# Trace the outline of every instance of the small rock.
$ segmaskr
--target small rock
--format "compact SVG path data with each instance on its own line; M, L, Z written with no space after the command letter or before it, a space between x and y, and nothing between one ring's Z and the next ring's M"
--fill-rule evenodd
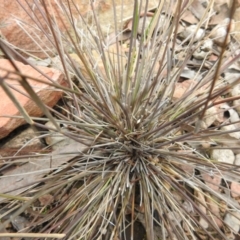
M41 150L42 148L43 150L44 145L40 140L36 133L30 126L29 128L28 128L24 130L19 134L15 137L10 140L0 148L0 155L3 156L12 156L17 153L17 155L22 155L31 154L31 152L36 152Z
M221 46L223 44L225 37L227 33L226 29L223 27L218 28L214 29L214 30L211 34L210 36L216 44ZM227 42L228 44L230 41L230 37L228 37Z
M236 130L236 128L234 124L230 125L227 125L222 127L221 130L226 131L234 131L229 133L228 132L229 136L230 136L237 139L240 139L240 131Z
M175 211L172 211L168 213L167 212L168 220L169 218L174 226L179 226L179 225L182 220L181 216L180 215L180 214Z
M234 199L235 198L240 196L240 183L238 182L233 181L231 184L231 195Z
M38 199L40 203L41 206L47 206L51 204L52 202L53 204L54 198L51 194L46 194L41 196L38 198Z
M227 83L230 84L234 82L240 78L240 74L238 73L227 72L225 73L224 74L224 78ZM231 93L232 95L232 90Z
M51 62L52 62L51 58L47 58L42 60L39 60L35 58L31 57L30 56L27 60L33 65L35 66L39 66L50 67Z
M222 219L220 215L220 211L219 206L217 202L219 202L215 199L213 199L213 197L209 195L210 196L206 198L207 204L209 208L209 212L210 212L209 214L213 220L216 225L217 223L217 225L220 229L223 225Z
M240 154L238 154L235 156L235 160L234 164L240 166Z
M178 164L177 164L182 170L190 176L193 176L194 174L195 168L196 167L191 164L187 163L180 163Z
M240 224L240 213L238 212L233 212L231 213L227 213L224 218L224 221L230 228L231 229L233 230L235 234L237 234L239 230Z
M233 151L229 149L213 149L211 153L211 158L218 161L218 162L229 163L227 164L232 164L234 163L235 157Z
M219 189L220 183L221 185L221 180L222 178L220 176L216 175L211 176L210 174L206 173L201 173L202 178L207 186L211 188L214 191L218 191Z
M50 146L52 146L53 149L57 149L59 146L63 146L61 145L66 143L63 141L67 139L67 137L62 134L55 131L51 130L51 128L53 129L55 129L55 127L53 123L49 121L44 125L48 128L50 128L49 130L49 133L45 138L46 143ZM57 124L60 126L60 125L58 122Z
M207 229L209 225L207 221L202 217L201 216L199 222L200 226L201 226L205 229Z
M20 216L16 216L11 222L16 230L19 231L27 227L27 226L29 222L25 217Z
M206 39L201 47L201 50L206 51L204 52L212 51L213 47L213 41L210 39Z
M210 36L210 37L217 45L222 46L222 45L224 42L225 38L227 34L227 29L229 22L230 24L230 20L231 19L227 18L222 21L221 26L220 24L218 25L211 31ZM231 29L233 30L235 26L234 21L232 21L231 25ZM230 36L228 36L227 39L227 45L230 41Z
M217 110L216 107L210 107L212 108L208 108L205 113L204 119L203 120L207 127L211 126L214 122L216 119Z
M204 36L205 35L205 31L202 29L197 27L199 26L196 25L191 25L187 27L186 27L183 32L180 33L180 37L184 39L188 39L190 40L194 35L194 42L201 40Z
M195 59L201 60L205 58L206 58L207 55L209 55L209 52L202 51L200 48L198 50L194 51L193 56Z
M204 194L200 191L196 191L195 194L198 199L199 203L197 202L198 207L201 213L200 217L199 215L199 224L205 229L207 229L209 225L207 221L201 216L202 215L206 215L207 211L207 208L205 199Z
M237 112L233 109L229 109L228 111L230 115L230 119L231 123L238 122L239 120L239 116Z
M240 84L238 84L234 86L231 91L231 95L234 96L240 96ZM237 76L240 77L240 75Z
M6 116L19 116L20 114L18 110L15 106L10 98L6 94L2 88L0 88L1 103L0 108L0 133L1 131L0 139L8 135L11 131L27 122L21 118L3 117ZM32 87L38 95L44 104L48 106L53 107L62 96L62 91L57 90L52 87L49 87L49 85L38 82L28 79L28 81ZM19 92L15 90L11 89L12 92L21 105L23 106L29 115L33 117L40 117L43 113L30 97L25 96ZM54 82L61 85L66 85L63 75L60 71L50 68L42 67L38 67L38 69L48 76ZM36 70L31 67L32 66L22 64L22 63L15 61L16 64L22 73L30 76L34 78L39 79L50 83L52 83ZM25 90L23 88L17 81L9 80L6 78L3 80L10 85L14 86L18 90L26 94ZM0 66L4 66L4 68L11 71L15 71L10 62L4 59L0 59ZM3 77L7 75L7 71L0 70L0 76ZM20 78L15 75L12 74L8 77L16 78Z
M139 23L137 33L138 31L139 36L142 32L143 31L144 31L148 30L146 29L149 28L151 22L153 18L154 17L147 17L144 19L143 17L139 19ZM133 28L132 26L128 26L131 31ZM143 24L145 20L144 30L143 29ZM130 25L133 25L131 20Z
M184 201L182 205L183 207L188 213L193 212L194 209L193 208L192 204L188 201Z
M226 121L226 118L224 112L231 108L230 107L226 102L220 104L216 106L215 105L217 112L216 116L216 120L218 123L222 123ZM224 99L222 97L218 97L216 100L216 101L220 101Z
M237 99L233 101L233 105L238 113L239 115L240 113L240 99Z
M186 93L190 91L195 87L196 83L196 81L192 80L187 80L189 81L185 81L180 83L181 82L176 82L175 85L175 90L173 96L174 99L179 99Z
M182 71L180 75L182 77L188 79L194 79L195 76L196 78L196 72L195 71L188 69L190 68L185 67Z

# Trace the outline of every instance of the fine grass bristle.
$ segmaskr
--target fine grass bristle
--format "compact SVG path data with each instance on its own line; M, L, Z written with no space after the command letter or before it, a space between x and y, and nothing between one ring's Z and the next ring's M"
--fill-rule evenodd
M229 7L229 21L226 25L226 34L220 46L214 48L217 58L210 62L208 54L199 61L193 61L193 56L203 45L211 35L208 24L213 14L214 1L208 2L203 15L199 18L192 34L185 38L181 36L180 22L182 18L197 1L162 1L149 13L148 1L134 1L133 16L127 23L123 21L123 8L116 8L117 2L112 0L112 23L107 32L100 23L95 4L91 1L91 21L79 11L75 1L65 1L55 1L55 11L49 1L35 1L35 7L41 14L41 21L28 4L19 3L35 23L36 33L28 36L40 47L38 32L48 39L49 46L41 48L42 53L51 59L56 52L59 58L56 66L64 72L68 87L59 86L55 84L49 84L64 92L63 105L58 112L45 106L28 83L25 73L20 73L15 65L16 74L22 77L20 83L45 115L42 121L50 120L53 125L49 129L84 146L77 156L50 172L39 182L17 196L12 196L2 193L9 200L5 202L6 208L12 208L15 216L29 209L34 213L28 226L23 232L65 234L64 239L139 239L135 227L137 221L145 231L141 239L233 239L239 232L226 221L226 216L232 216L240 221L240 210L238 198L232 197L231 182L240 182L239 165L214 158L213 150L227 149L235 158L239 151L239 138L232 135L239 132L239 117L233 121L225 112L236 109L232 102L240 98L229 94L230 89L239 84L239 78L227 83L223 79L223 73L239 60L240 53L235 53L229 46L228 40L231 35L231 20L234 16L235 2ZM16 105L24 118L32 126L46 128L27 113L14 97L8 83L1 79L0 84ZM34 209L42 196L54 196L50 206L41 206L39 211ZM0 39L1 49L7 58L11 59L6 41ZM24 30L29 23L18 19L18 23ZM206 31L205 37L198 39L199 29ZM194 76L186 77L185 73L191 74L194 70ZM220 182L212 183L211 179L220 179ZM228 108L217 107L228 103ZM27 60L12 49L20 58ZM64 27L64 32L59 28L59 24ZM64 124L65 128L61 128L58 124Z

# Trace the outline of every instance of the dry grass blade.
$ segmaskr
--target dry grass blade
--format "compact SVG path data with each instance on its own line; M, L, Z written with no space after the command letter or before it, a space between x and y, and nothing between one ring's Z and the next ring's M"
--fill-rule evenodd
M7 210L13 206L18 210L12 216L29 213L31 222L24 232L39 232L39 237L47 237L48 233L65 234L65 240L78 239L139 239L135 224L140 224L143 231L143 239L155 240L160 239L233 239L238 233L240 222L239 192L232 186L239 184L240 176L237 166L234 161L239 153L239 114L232 102L240 98L229 94L230 90L239 85L239 78L227 84L222 79L223 74L234 64L238 64L240 54L231 52L228 41L231 31L231 21L229 22L223 44L220 49L215 46L211 56L206 55L199 61L194 57L209 39L200 34L211 35L211 28L209 24L215 5L214 0L205 5L196 1L161 1L153 12L148 12L150 2L145 0L134 1L133 16L126 28L130 32L130 39L122 40L117 18L117 1L112 0L114 39L110 41L100 24L95 2L91 2L91 23L80 13L76 1L56 1L55 10L50 2L36 2L36 7L43 17L43 23L27 4L22 6L58 53L63 71L69 84L68 88L54 85L65 92L64 101L71 104L71 110L65 105L61 106L61 113L44 106L26 80L25 74L19 74L22 78L21 84L46 115L41 121L51 120L55 127L47 127L38 123L36 118L24 117L33 125L48 129L86 145L76 156L47 174L40 183L11 199L11 194L1 193L0 196L7 198L4 206ZM185 38L181 38L182 24L187 28L192 26L183 19L197 3L204 11L190 34ZM15 104L19 105L2 78L1 84ZM54 200L49 204L42 204L43 196L50 196ZM234 4L230 9L230 20L233 16ZM234 224L229 224L227 218L234 218ZM22 107L18 105L19 111L26 115ZM59 124L67 125L63 132ZM69 50L69 45L74 53L75 60ZM59 23L64 27L64 31L60 31ZM184 93L177 95L182 87ZM43 30L43 25L47 25L47 30ZM210 57L217 58L214 63ZM123 12L123 1L120 8ZM59 19L63 14L67 17ZM80 17L74 16L75 11ZM38 37L34 41L38 44ZM15 157L11 161L18 161Z
M0 237L17 237L24 238L22 237L27 238L47 238L56 239L60 239L66 236L64 235L66 234L39 234L35 233L37 234L31 233L0 233Z

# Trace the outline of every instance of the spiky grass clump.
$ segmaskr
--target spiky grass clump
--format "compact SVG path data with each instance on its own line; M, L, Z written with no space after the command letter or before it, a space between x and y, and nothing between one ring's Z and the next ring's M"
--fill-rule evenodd
M65 239L134 239L134 226L137 221L143 224L145 231L145 239L229 239L228 234L232 228L223 222L223 215L215 213L211 206L216 206L220 209L225 208L224 214L239 212L239 206L231 197L227 197L229 175L237 181L240 180L237 168L233 165L216 161L209 156L212 148L220 148L227 138L227 131L220 130L219 126L204 128L204 122L207 117L207 110L216 105L230 100L226 98L213 102L217 97L226 95L230 87L237 85L237 80L230 86L223 85L218 76L239 57L235 55L233 60L223 62L223 57L227 44L227 35L219 59L203 74L205 61L198 70L201 79L179 98L175 98L176 85L193 52L202 42L196 46L192 37L184 51L185 58L181 61L174 62L179 19L188 6L180 1L175 5L172 1L164 5L160 3L156 10L151 22L147 22L146 13L148 7L141 1L135 1L131 35L127 51L121 41L116 18L114 20L116 43L113 52L102 32L94 10L93 17L96 28L92 29L85 24L85 32L78 28L69 8L59 2L59 10L68 16L72 30L62 37L52 16L44 2L36 6L45 10L45 19L51 33L50 38L60 57L70 88L57 87L66 93L66 99L71 101L73 111L64 110L66 114L55 113L40 105L37 95L30 93L56 127L55 131L73 139L86 147L75 158L47 175L41 184L23 193L20 197L31 197L31 201L24 204L20 211L30 204L34 204L40 196L51 194L55 200L47 214L39 213L42 218L36 218L27 230L50 233L66 233ZM217 186L218 190L211 188L203 179L202 174L209 174L213 177L220 176L224 184ZM71 47L81 61L81 68L75 63L64 49L66 45ZM70 131L59 129L58 123L66 123ZM26 115L27 121L33 125L40 125ZM209 17L204 17L196 27L201 27ZM141 9L145 9L145 16L140 24ZM69 77L72 72L75 77L75 82ZM237 144L238 139L231 138L232 143ZM23 77L23 84L28 83ZM51 118L53 113L57 119ZM173 5L176 10L172 13Z

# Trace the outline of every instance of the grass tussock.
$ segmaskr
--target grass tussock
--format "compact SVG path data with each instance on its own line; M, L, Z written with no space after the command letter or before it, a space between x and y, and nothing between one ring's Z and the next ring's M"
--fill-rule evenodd
M136 239L136 222L140 222L144 231L143 239L229 239L233 230L223 219L228 214L236 214L240 210L238 202L231 195L230 184L233 178L236 182L240 180L239 171L236 165L223 162L213 158L212 150L227 148L235 154L239 139L229 136L229 133L237 132L239 128L224 130L223 126L236 125L227 118L221 123L205 124L209 117L219 114L210 110L222 103L230 104L239 97L231 98L228 90L238 84L238 79L226 85L221 79L221 74L239 59L239 55L229 52L228 41L230 27L219 51L218 59L209 66L209 61L205 57L198 66L191 62L192 55L207 39L194 40L195 34L188 39L179 43L179 20L191 4L184 1L161 1L153 13L153 17L150 22L146 13L149 6L143 1L134 1L134 9L129 41L123 40L121 32L125 26L113 18L114 34L106 36L102 30L92 2L92 26L79 14L79 18L73 17L72 10L77 11L76 5L69 0L65 4L57 0L58 10L54 14L44 1L35 4L42 11L44 22L38 22L29 8L24 8L36 22L36 29L46 24L49 28L45 33L58 55L69 87L56 86L65 92L65 102L71 103L71 107L63 106L61 112L57 112L44 106L23 77L21 83L53 124L52 130L85 145L84 150L64 165L46 175L42 182L19 195L26 201L10 200L6 206L16 206L17 214L33 208L42 196L52 196L54 200L49 206L42 206L35 214L25 232L51 233L65 233L65 239ZM192 85L179 97L175 95L183 79L182 74L189 65L196 70ZM205 28L210 17L213 1L210 2L205 13L196 25L196 30ZM27 122L34 126L42 126L39 122L28 116L21 106L18 106ZM67 21L60 21L65 27L65 33L60 32L55 19L62 15L67 16ZM222 180L213 187L209 185L204 175L214 178L218 177ZM79 61L74 61L69 49L76 55ZM184 57L177 58L180 46ZM4 42L1 42L2 49L8 57ZM234 5L230 10L230 20L233 15ZM113 16L117 15L113 0ZM1 85L8 89L3 79ZM63 124L66 128L60 128L59 123ZM218 213L210 206L216 206ZM48 56L49 51L43 49Z

